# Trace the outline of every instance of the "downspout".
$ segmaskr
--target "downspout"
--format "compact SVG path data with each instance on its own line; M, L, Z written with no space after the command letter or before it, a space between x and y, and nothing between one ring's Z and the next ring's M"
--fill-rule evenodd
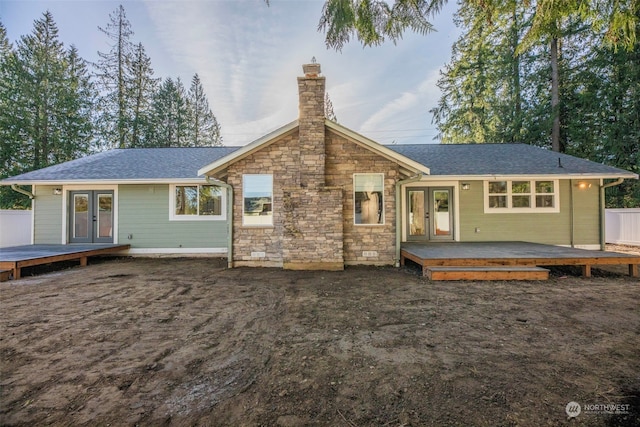
M233 187L229 184L225 183L221 181L217 181L213 184L226 188L227 192L227 215L228 229L227 248L228 268L233 268L233 205L234 201L233 196ZM210 176L205 177L207 183L211 183Z
M18 186L17 184L11 184L11 188L12 190L24 195L28 197L32 200L35 198L34 194L30 192L19 187Z
M572 179L569 180L570 186L569 194L570 196L570 247L573 248L575 247L574 236L575 238L574 215L575 215L574 202L574 194L573 187L574 183Z
M395 222L396 226L396 234L395 257L395 267L400 267L401 242L402 232L403 227L401 227L402 221L402 197L401 188L403 185L418 181L422 178L422 173L404 180L397 181L395 185L395 202L396 218Z
M607 184L600 185L600 242L601 250L604 251L606 250L605 221L605 189L611 187L619 185L624 181L624 178L619 178L615 181Z

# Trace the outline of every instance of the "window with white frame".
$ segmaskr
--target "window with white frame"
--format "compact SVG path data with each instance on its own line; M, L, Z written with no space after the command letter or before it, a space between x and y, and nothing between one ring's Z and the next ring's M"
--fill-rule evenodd
M384 224L384 174L380 173L372 173L368 174L354 174L354 224L363 225L375 225Z
M247 174L243 176L243 225L258 226L273 226L273 176L266 174Z
M511 212L559 212L559 180L523 180L486 181L484 186L485 192L485 213Z
M225 219L224 200L225 202L224 192L221 187L213 185L180 185L176 184L171 186L171 212L170 219L175 220L216 220Z

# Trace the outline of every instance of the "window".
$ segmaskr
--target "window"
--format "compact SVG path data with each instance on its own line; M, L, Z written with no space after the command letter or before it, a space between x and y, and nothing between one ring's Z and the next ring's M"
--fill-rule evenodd
M273 176L264 174L257 175L243 175L243 225L265 226L269 226L273 225Z
M485 212L489 213L504 212L559 212L558 180L520 180L508 181L485 181Z
M225 212L223 208L224 192L220 187L213 185L174 185L172 188L172 214L170 219L175 220L212 220L225 219Z
M384 174L379 173L375 174L354 174L354 223L366 225L379 224L384 224L384 202L383 198L384 190Z

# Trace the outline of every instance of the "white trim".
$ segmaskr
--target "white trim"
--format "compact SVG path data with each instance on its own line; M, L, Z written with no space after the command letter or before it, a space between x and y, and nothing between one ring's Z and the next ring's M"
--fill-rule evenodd
M506 213L510 214L531 213L560 213L560 197L561 191L558 179L545 178L531 179L521 179L514 178L510 179L491 181L483 180L483 192L484 214L493 214ZM519 194L512 192L512 183L518 181L526 181L530 182L531 189L531 193L525 193L522 195L529 195L532 207L512 207L512 197ZM489 205L489 182L506 182L506 193L491 193L491 195L498 196L506 196L507 206L502 208L491 208ZM554 193L535 193L535 183L538 181L549 181L553 182L554 189ZM552 195L554 200L554 207L536 207L536 195Z
M428 188L453 187L453 193L454 207L453 212L454 216L453 220L454 232L454 241L460 241L460 181L417 181L401 186L401 206L402 222L400 225L402 228L402 243L407 241L406 225L407 217L407 209L406 188Z
M62 217L63 221L62 226L62 231L61 244L69 244L68 227L69 219L68 215L69 215L68 203L69 203L68 195L70 191L83 191L106 190L113 191L113 244L118 244L119 212L119 205L118 186L105 184L101 185L94 184L89 186L82 184L75 185L62 185Z
M196 255L227 255L227 250L226 246L221 248L130 248L126 253L127 255L134 256L138 255L143 256L164 255L162 256L171 255L183 256Z
M425 176L421 179L427 181L431 179L438 180L442 180L442 179L463 181L470 180L496 180L500 181L507 180L528 180L536 179L540 180L545 179L563 180L574 179L615 179L619 178L632 179L638 179L638 175L632 173L624 174L612 174L584 173L580 174L576 173L577 174L495 174L473 175L431 175Z
M134 185L147 184L161 184L184 183L206 183L207 181L205 177L198 177L196 178L166 178L150 179L146 178L142 179L124 179L120 180L116 179L104 179L82 180L36 180L12 181L8 180L0 181L0 185L9 185L13 184L24 185L48 185L52 186L67 185L85 185L117 185L130 184Z
M274 174L258 174L252 173L250 174L242 174L242 180L241 184L242 192L241 198L242 208L242 227L265 228L273 228L275 225L274 219L275 215L274 196ZM265 215L264 218L269 218L271 222L267 223L245 223L245 210L244 212L245 204L245 176L267 176L271 177L271 215Z
M169 221L225 221L227 212L226 207L227 199L226 195L227 191L221 186L217 186L213 181L212 183L198 184L185 184L181 183L169 185ZM198 186L198 202L199 198L200 186L204 185L216 186L220 189L221 199L221 215L175 215L175 190L177 186Z

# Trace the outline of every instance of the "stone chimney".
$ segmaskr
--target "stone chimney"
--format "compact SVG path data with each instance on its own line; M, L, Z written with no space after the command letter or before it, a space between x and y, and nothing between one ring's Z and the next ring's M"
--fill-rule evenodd
M299 99L299 130L300 164L300 186L311 188L322 188L325 183L325 115L324 109L325 89L325 77L320 75L321 70L320 64L314 62L303 66L304 77L298 77Z

